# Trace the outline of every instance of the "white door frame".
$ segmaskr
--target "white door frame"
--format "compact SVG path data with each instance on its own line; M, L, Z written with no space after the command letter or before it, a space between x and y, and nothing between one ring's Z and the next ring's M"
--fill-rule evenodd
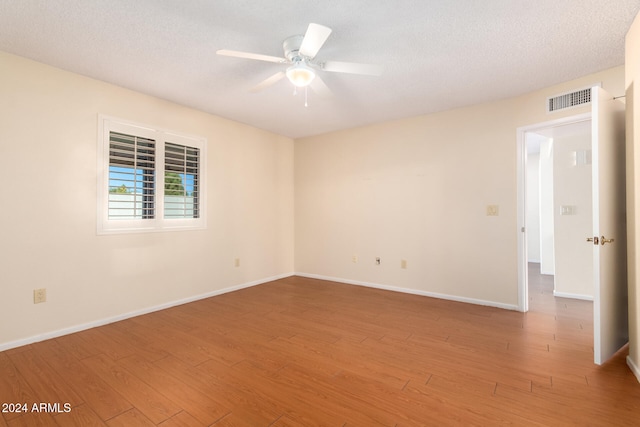
M556 119L536 124L519 127L517 129L517 242L518 248L517 252L518 272L518 310L522 312L528 312L528 270L526 228L526 190L527 156L526 133L538 131L545 129L591 120L592 116L591 112Z

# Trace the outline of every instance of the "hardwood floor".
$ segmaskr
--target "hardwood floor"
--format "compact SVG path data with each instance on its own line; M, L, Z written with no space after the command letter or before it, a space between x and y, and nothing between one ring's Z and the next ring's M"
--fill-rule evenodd
M528 425L547 426L585 425L628 426L640 424L640 385L625 364L625 349L600 368L593 363L591 302L554 298L550 282L532 272L529 313L522 313L298 277L292 277L0 353L0 404L27 403L28 413L4 412L0 418L0 427L48 425L71 426L317 426ZM47 411L33 412L33 403L49 403Z

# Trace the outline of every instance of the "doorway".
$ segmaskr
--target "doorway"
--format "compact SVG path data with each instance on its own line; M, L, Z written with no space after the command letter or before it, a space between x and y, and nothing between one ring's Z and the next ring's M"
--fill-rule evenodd
M606 361L628 341L628 313L626 264L625 179L625 105L598 86L591 88L592 107L589 113L517 129L518 179L518 301L520 311L528 311L527 261L526 204L526 168L527 160L526 133L542 131L549 128L555 131L565 126L589 121L591 125L591 149L573 148L559 160L566 166L570 157L572 168L582 167L584 172L591 171L592 229L583 229L573 236L576 249L590 246L593 258L591 267L579 266L584 271L591 271L592 289L582 290L575 294L562 295L576 297L582 292L586 295L592 293L593 303L594 347L594 362L599 365ZM554 226L554 233L577 219L571 218L584 210L579 207L584 203L576 199L570 189L569 194L573 199L561 200L554 194L554 221L562 221L562 227ZM560 257L556 252L555 257L556 281ZM554 247L557 253L559 248L556 234ZM554 183L554 191L559 187ZM556 283L556 293L560 289ZM554 166L554 173L559 169Z
M518 183L518 217L519 235L518 242L519 310L525 312L529 310L529 279L530 263L534 264L533 271L553 278L553 296L593 301L593 261L591 248L585 241L591 232L592 218L591 182L591 114L583 114L518 129L518 154L519 158Z

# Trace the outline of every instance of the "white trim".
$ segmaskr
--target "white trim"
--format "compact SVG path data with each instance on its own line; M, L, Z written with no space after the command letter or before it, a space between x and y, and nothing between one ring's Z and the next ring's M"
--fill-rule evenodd
M594 301L594 297L589 295L577 294L568 293L564 292L557 292L555 289L553 292L554 297L566 298L583 300L590 301Z
M0 352L14 348L66 335L120 321L130 318L188 303L251 287L292 276L295 273L287 273L270 277L213 291L206 293L173 301L158 305L86 323L21 339L4 343L0 343Z
M518 244L517 251L518 291L518 310L524 312L528 311L527 261L526 240L526 233L522 231L526 225L526 133L553 127L590 120L592 116L591 112L579 114L552 120L536 124L519 127L516 130L517 154L517 240Z
M314 274L295 272L296 276L342 283L397 292L447 300L485 306L489 306L508 310L517 311L518 307L517 305L507 304L490 301L476 299L450 295L431 292L413 289L360 281L326 276Z
M517 266L518 280L518 287L517 291L518 299L518 311L523 312L528 312L528 260L526 230L526 183L527 159L526 132L518 128L517 131L517 226L517 256L518 262Z
M629 355L626 357L626 361L628 366L635 376L639 383L640 381L640 369L634 362Z

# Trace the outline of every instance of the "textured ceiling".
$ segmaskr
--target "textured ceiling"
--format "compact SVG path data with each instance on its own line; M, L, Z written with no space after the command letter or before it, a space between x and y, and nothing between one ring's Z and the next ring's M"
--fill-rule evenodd
M296 138L510 97L623 64L624 60L624 37L640 6L640 0L397 0L271 0L265 1L245 0L0 0L0 50L12 53L290 137ZM282 41L289 36L304 33L310 21L330 27L333 32L316 58L378 64L384 75L377 77L322 72L320 76L335 95L325 99L309 91L309 107L304 107L304 91L293 96L293 86L285 79L258 93L249 93L250 88L285 67L280 64L219 56L214 52L223 48L282 57Z

